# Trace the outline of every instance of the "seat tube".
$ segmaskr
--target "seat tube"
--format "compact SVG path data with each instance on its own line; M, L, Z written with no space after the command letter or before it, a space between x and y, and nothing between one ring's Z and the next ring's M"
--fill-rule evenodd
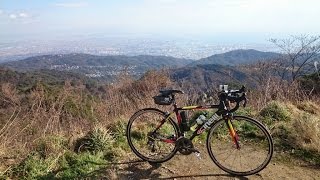
M174 112L175 112L178 124L179 126L181 123L181 116L180 115L176 104L172 105L174 106Z

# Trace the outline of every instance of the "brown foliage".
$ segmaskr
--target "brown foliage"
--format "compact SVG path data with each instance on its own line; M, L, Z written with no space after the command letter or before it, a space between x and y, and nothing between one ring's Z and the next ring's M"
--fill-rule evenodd
M1 92L0 115L1 119L0 124L0 140L1 144L0 149L3 153L0 153L1 156L10 156L11 153L18 157L23 157L31 151L37 149L37 142L44 137L57 136L63 136L72 140L76 137L89 131L97 124L101 124L107 127L111 126L114 122L121 118L129 118L137 109L147 107L154 106L152 97L157 94L159 89L168 88L172 87L173 85L166 72L149 71L139 80L134 80L126 74L121 74L115 83L104 86L101 93L97 95L91 95L82 83L71 84L68 80L63 87L49 87L43 84L39 83L27 94L20 95L10 83L2 84ZM16 149L23 152L3 152L7 149Z
M0 156L13 158L19 160L31 151L38 148L39 141L45 141L44 137L57 136L64 137L73 141L78 137L90 131L97 124L102 125L107 128L120 119L127 119L138 109L149 107L158 107L154 103L152 97L158 94L159 89L173 88L181 89L189 93L186 95L180 95L176 97L180 105L192 104L196 104L202 101L200 97L203 96L188 83L182 83L180 88L177 84L171 81L167 72L163 71L149 71L140 80L135 80L124 73L119 76L117 81L99 88L99 93L92 95L81 82L71 84L68 80L62 87L56 86L52 87L39 83L30 91L20 95L13 85L6 83L1 85L0 100ZM271 74L266 74L257 79L259 86L253 91L249 93L251 105L259 110L268 102L275 99L282 100L297 100L305 98L304 94L299 90L299 84L288 84L286 81L272 77ZM171 110L169 106L161 106L161 110ZM213 90L210 95L216 99L216 94ZM48 147L44 151L50 151L55 148ZM256 70L267 69L258 66ZM71 150L72 141L69 146Z

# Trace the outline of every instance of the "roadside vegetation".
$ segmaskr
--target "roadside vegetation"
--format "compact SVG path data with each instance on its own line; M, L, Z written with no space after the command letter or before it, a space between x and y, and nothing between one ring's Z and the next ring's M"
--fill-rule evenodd
M125 130L128 119L136 110L146 107L156 107L166 111L171 107L158 106L153 103L152 97L158 94L158 90L165 88L177 88L182 89L187 93L178 97L178 104L183 105L214 103L217 99L215 87L219 84L210 84L207 88L210 92L201 92L188 81L178 83L171 80L166 70L148 71L137 81L124 73L118 76L118 80L111 84L89 86L78 80L67 80L58 85L44 81L31 81L33 84L14 84L2 77L0 95L0 179L43 179L56 178L60 179L91 178L116 175L109 167L115 162L128 158L130 154L125 135ZM250 87L248 107L240 109L237 114L252 116L267 125L274 139L276 152L274 160L286 161L294 159L313 166L320 166L320 117L319 80L315 74L302 76L291 68L292 77L286 79L274 75L276 61L268 65L260 63L250 66L241 66L241 70L260 74L255 78L255 86ZM229 83L236 88L240 86L242 82L234 81ZM201 136L196 141L201 144L206 136ZM279 71L285 69L280 67Z
M130 151L125 136L125 131L127 120L136 109L155 105L151 97L155 95L159 89L166 87L172 87L176 86L163 71L151 71L139 80L133 80L124 75L120 77L117 83L103 87L100 94L94 94L89 91L81 84L74 84L67 81L62 87L52 88L39 82L26 93L19 91L9 83L2 84L1 91L1 126L0 135L1 143L0 147L1 177L36 179L58 178L67 179L81 177L93 177L98 174L111 174L99 172L103 170L108 171L111 162L116 162L121 159L125 159ZM302 160L311 165L320 165L320 107L315 96L301 101L284 101L280 98L268 101L257 108L254 104L261 98L254 92L250 92L255 95L256 99L251 99L248 107L240 109L237 114L253 116L267 125L275 141L276 154L274 159L283 160L288 157ZM187 94L178 98L179 104L199 102L199 99L189 99ZM205 136L197 138L196 143L203 143ZM166 107L159 107L165 110Z

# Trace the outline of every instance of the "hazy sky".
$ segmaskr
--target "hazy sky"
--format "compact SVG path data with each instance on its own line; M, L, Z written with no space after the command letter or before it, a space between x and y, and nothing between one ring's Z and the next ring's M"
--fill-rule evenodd
M320 0L99 0L64 0L0 0L0 39L13 39L23 37L48 38L60 35L66 35L92 33L103 33L114 34L121 33L142 34L146 33L166 35L177 35L186 34L207 36L223 33L235 34L242 33L249 33L265 35L272 34L320 34L320 25L319 21L320 15Z

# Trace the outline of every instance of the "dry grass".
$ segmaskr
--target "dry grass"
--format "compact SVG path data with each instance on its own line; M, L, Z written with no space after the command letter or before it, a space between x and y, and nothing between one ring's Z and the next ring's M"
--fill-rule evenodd
M117 82L103 87L102 93L94 95L88 92L83 84L79 83L73 84L67 81L63 87L48 87L40 83L35 86L29 93L23 94L19 94L10 83L3 84L1 88L0 98L0 152L1 170L5 169L13 164L17 164L29 154L34 151L39 152L45 157L60 153L64 150L72 149L75 141L89 132L97 127L102 127L106 128L111 127L121 118L128 119L137 109L147 107L154 106L152 97L157 94L159 89L174 87L174 85L165 72L160 72L150 71L143 76L140 80L134 80L124 74L120 75ZM8 159L13 163L8 163ZM100 136L94 137L99 139Z
M305 101L305 102L300 103L296 106L289 103L288 104L287 106L290 111L292 120L291 122L292 128L292 132L291 136L293 137L295 143L300 147L307 150L316 151L320 153L320 118L319 111L317 111L320 107L315 104L314 103L309 101Z
M97 140L103 148L109 145L105 142L110 140L110 129L115 139L113 146L119 147L115 151L123 153L126 141L123 130L127 121L120 121L120 119L127 119L138 109L149 107L159 107L154 104L152 97L156 95L160 89L169 88L180 88L175 83L171 81L168 75L165 71L149 71L139 80L134 80L125 74L120 75L118 81L112 84L106 85L99 89L100 92L94 95L87 90L83 84L79 83L72 84L67 81L63 87L48 87L40 83L38 84L27 93L21 94L9 83L1 84L0 101L0 171L4 172L14 165L19 163L32 152L36 152L45 158L47 157L62 156L65 152L73 149L75 141L94 129L96 129ZM303 148L320 151L319 106L311 101L304 101L297 106L291 104L287 105L292 117L291 125L293 132L293 138L297 145ZM293 93L298 86L291 86L291 89L284 88L280 81L271 79L262 84L257 90L249 92L251 107L254 107L254 111L258 111L265 107L271 100L283 100L287 102L295 96L304 97L301 93ZM191 89L180 89L189 91L191 96L183 95L177 97L180 105L195 103L199 101L198 94ZM171 110L171 107L160 106L164 110ZM298 101L296 97L294 104Z
M304 149L312 150L316 151L320 153L320 118L312 115L305 114L300 117L294 120L293 125L295 129L296 134L295 135L295 139L297 144Z
M320 106L316 103L312 101L304 101L300 103L297 106L298 109L305 111L311 114L320 116Z
M301 90L299 83L295 82L289 84L285 81L277 78L273 78L272 77L265 79L262 84L259 84L258 87L249 93L250 104L255 107L259 110L260 110L266 106L270 101L274 101L275 100L283 102L294 102L294 103L303 101L308 100L311 98L305 92Z
M95 104L95 109L100 115L99 119L107 122L116 119L120 118L124 116L127 117L132 114L138 109L150 106L155 106L152 97L156 95L160 89L169 88L173 88L174 84L167 75L165 71L162 72L150 71L143 76L140 80L134 81L129 77L125 75L119 76L119 81L111 85L105 86L104 89L105 93L99 97L103 100Z

